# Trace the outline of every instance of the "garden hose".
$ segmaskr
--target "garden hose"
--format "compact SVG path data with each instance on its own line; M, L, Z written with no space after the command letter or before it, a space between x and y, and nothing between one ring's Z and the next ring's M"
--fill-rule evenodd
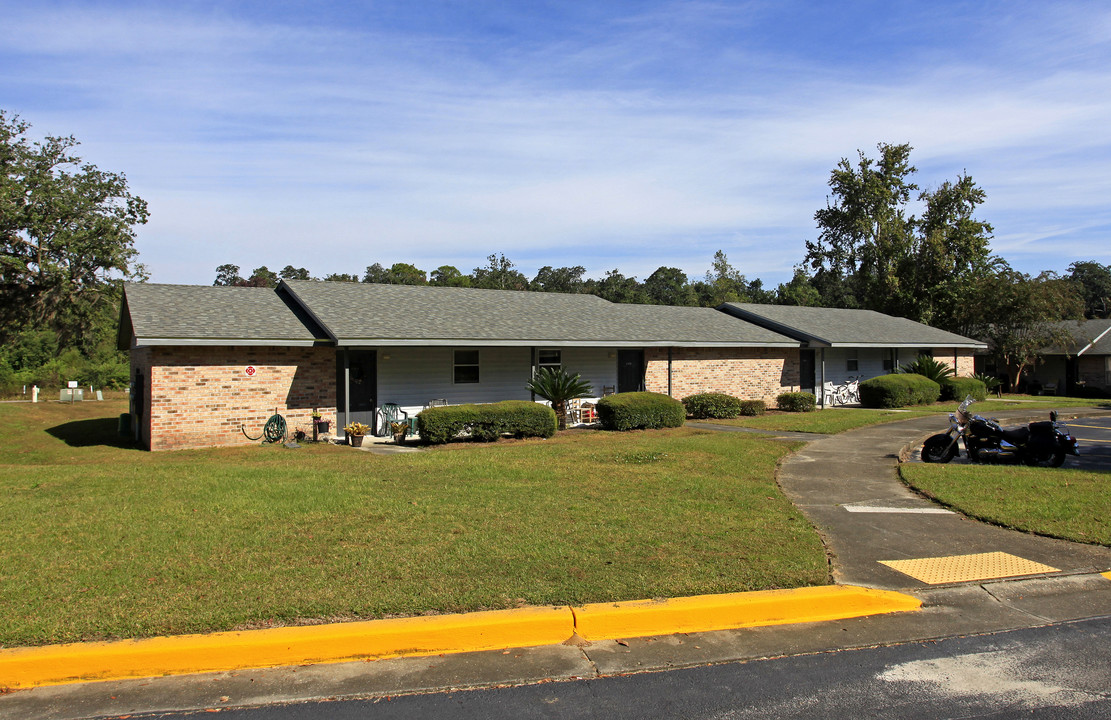
M247 434L244 424L241 424L241 430L245 436L250 440L255 441L263 440L268 443L274 443L283 441L286 436L287 430L287 426L284 417L279 414L273 414L266 422L263 430L263 434L258 437L252 437Z

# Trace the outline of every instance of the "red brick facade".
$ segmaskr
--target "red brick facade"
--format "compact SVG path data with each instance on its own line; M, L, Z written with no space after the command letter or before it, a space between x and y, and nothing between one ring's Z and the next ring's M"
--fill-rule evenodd
M702 392L721 392L745 399L760 399L773 406L778 395L785 392L798 391L800 380L799 351L795 348L673 348L671 352L671 396L678 399ZM645 386L648 391L668 394L668 350L664 348L653 348L645 350Z
M311 411L318 407L324 419L335 422L336 393L335 386L336 365L334 348L266 347L153 347L132 350L132 381L141 372L143 386L138 390L140 439L151 451L253 443L243 433L241 426L253 437L259 436L267 419L276 412L284 416L291 434L298 426L311 434Z

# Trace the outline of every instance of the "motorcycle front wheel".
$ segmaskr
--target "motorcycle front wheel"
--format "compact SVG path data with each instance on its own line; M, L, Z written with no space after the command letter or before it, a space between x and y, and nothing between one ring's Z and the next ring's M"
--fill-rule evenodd
M923 461L927 463L947 463L955 457L957 453L956 441L948 435L940 434L928 438L923 445L921 455Z
M1061 450L1043 450L1027 454L1023 459L1025 464L1029 466L1042 467L1049 467L1056 468L1062 466L1065 460L1065 452Z

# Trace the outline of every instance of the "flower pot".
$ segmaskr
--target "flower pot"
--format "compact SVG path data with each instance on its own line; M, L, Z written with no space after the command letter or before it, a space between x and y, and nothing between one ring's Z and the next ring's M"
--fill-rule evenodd
M398 432L393 435L395 443L399 445L404 444L405 439L407 434L406 432Z
M329 432L330 422L329 420L316 420L315 425L318 432L322 434Z
M363 435L348 435L348 442L350 446L355 447L361 447L364 437Z

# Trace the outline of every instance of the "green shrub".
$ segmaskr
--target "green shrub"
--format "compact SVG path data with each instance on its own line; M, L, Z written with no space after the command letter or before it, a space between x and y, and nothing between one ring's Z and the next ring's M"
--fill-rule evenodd
M787 412L810 412L815 410L816 406L816 398L813 393L805 392L789 392L778 395L776 399L776 403L779 410Z
M596 407L599 419L604 429L622 431L636 429L646 429L683 426L686 416L686 409L681 402L663 394L648 392L631 392L612 395L600 399Z
M984 401L987 396L987 387L981 380L970 377L948 377L941 384L941 400L956 400L963 401L966 396L971 395L976 401Z
M716 418L734 418L742 413L742 402L739 398L723 393L708 392L689 396L682 399L682 403L685 407L687 415L695 419Z
M483 441L494 441L503 435L512 435L516 437L551 437L556 432L557 422L554 410L544 405L528 401L505 401L491 404L470 404L427 408L418 415L418 431L423 441L434 444L442 444L464 436Z
M764 414L766 410L766 406L763 400L745 400L741 402L741 410L740 414L744 416L755 416Z
M862 406L869 408L895 408L919 404L929 404L937 401L941 391L940 385L927 377L916 374L890 374L872 378L860 383L860 397Z

